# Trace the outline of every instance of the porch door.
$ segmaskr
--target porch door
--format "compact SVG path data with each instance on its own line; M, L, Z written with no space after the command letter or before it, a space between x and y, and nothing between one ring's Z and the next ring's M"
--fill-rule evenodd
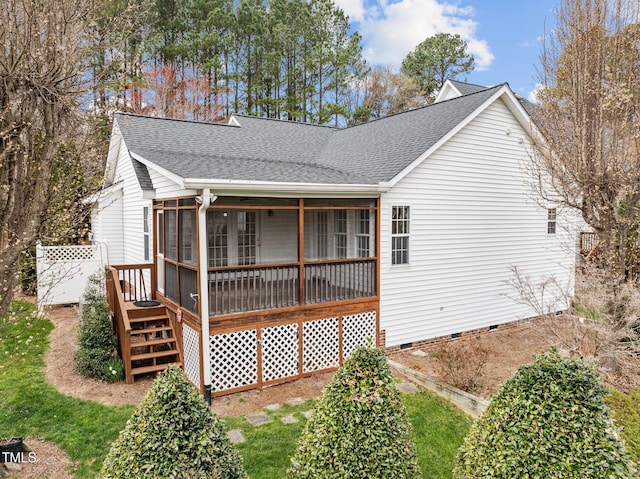
M164 265L164 215L162 210L158 210L156 214L156 225L157 243L156 262L155 260L156 268L157 285L158 291L164 295L165 290Z
M259 211L216 210L209 213L208 226L208 235L209 255L208 262L210 267L245 265L258 264L260 259L259 244Z

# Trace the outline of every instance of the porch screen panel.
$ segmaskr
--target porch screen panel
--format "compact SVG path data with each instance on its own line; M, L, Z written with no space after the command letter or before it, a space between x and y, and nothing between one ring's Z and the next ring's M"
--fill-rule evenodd
M198 298L197 294L198 290L197 283L197 271L180 266L179 268L180 276L180 302L181 306L194 313L198 313Z
M166 297L172 301L177 303L179 299L178 290L177 272L177 268L175 264L165 261L165 293Z
M178 218L179 256L179 261L184 264L197 265L196 231L196 214L195 210L180 210Z
M170 259L177 260L177 240L176 217L176 210L165 210L164 216L165 216L164 228L165 234L165 256Z

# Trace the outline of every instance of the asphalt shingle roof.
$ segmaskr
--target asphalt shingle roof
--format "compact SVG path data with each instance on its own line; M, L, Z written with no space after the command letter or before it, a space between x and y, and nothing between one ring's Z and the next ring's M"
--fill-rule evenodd
M494 94L501 85L463 96L353 127L343 129L284 121L234 115L240 126L193 122L140 116L123 113L116 114L117 122L128 150L183 178L337 184L376 184L390 180L442 138Z

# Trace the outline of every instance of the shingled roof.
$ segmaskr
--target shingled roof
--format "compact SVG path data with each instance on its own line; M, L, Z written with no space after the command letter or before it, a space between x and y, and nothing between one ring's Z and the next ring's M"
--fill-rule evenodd
M135 158L155 164L181 178L208 180L266 181L286 183L344 184L374 185L391 180L445 136L489 99L503 85L499 85L456 98L345 129L238 115L234 115L235 121L230 124L215 124L141 116L117 112L116 119L126 145Z

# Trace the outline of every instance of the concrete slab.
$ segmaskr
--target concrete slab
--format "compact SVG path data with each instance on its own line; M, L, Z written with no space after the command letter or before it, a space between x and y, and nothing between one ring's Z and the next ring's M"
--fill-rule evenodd
M299 405L305 402L305 400L299 397L295 397L297 398L291 398L287 399L286 403L289 405L294 406Z
M308 419L309 419L313 412L312 410L307 410L309 411L303 411L302 414Z
M416 350L411 352L411 355L418 357L423 357L428 356L428 353L424 351L420 350Z
M276 411L280 409L281 408L281 404L272 404L267 406L264 408L270 411Z

